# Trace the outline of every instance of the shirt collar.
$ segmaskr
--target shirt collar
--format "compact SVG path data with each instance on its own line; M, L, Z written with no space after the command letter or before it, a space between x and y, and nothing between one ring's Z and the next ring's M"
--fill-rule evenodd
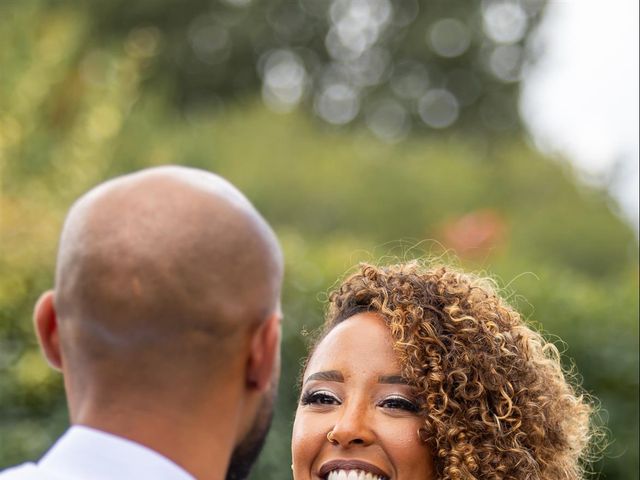
M39 467L61 477L76 480L84 479L101 480L139 480L143 478L152 478L156 480L196 480L191 475L170 460L149 448L130 440L89 427L77 425L70 428L54 445L39 462Z

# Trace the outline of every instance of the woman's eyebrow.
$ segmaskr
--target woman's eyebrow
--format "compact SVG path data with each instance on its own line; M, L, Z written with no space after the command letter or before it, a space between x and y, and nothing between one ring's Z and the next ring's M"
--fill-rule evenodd
M311 374L304 382L305 383L311 380L317 380L339 382L344 382L344 378L341 372L336 370L329 371L322 371Z
M378 377L378 383L387 384L397 384L408 385L408 382L400 375L383 375Z

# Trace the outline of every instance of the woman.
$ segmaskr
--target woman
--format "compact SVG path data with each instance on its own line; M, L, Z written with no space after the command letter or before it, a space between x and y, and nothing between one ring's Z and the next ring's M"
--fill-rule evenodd
M519 314L498 296L487 281L445 267L431 268L415 262L380 268L364 264L332 293L324 331L308 358L302 378L302 391L294 426L292 447L294 480L566 480L581 479L590 432L591 405L565 378L557 349L524 324Z

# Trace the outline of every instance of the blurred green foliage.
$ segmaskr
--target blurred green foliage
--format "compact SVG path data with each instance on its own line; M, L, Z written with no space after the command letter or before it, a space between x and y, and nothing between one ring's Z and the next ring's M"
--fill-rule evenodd
M319 118L331 124L365 123L382 138L399 139L413 128L425 134L446 126L467 131L516 131L521 128L516 101L519 79L530 54L524 43L539 21L547 0L527 0L492 2L470 2L463 0L273 0L266 2L247 0L153 0L93 2L82 0L50 2L86 14L78 53L84 54L99 45L127 42L124 48L156 56L143 85L163 89L172 104L185 112L221 108L229 101L259 91L272 107L286 111L301 103Z
M576 364L586 390L602 402L602 418L610 430L609 445L596 468L607 480L638 478L638 243L633 231L611 212L608 194L579 185L568 166L543 157L518 137L474 135L455 130L426 138L415 136L390 146L362 127L345 132L324 128L301 109L282 116L268 111L255 93L245 95L221 109L180 110L161 85L147 87L145 81L157 69L154 36L144 29L99 42L90 34L95 25L90 8L47 7L47 2L29 1L0 4L0 45L12 47L0 49L0 430L0 468L38 457L68 425L61 378L49 369L37 350L29 317L39 293L52 286L56 241L67 208L77 196L105 178L147 166L172 163L202 167L222 174L244 191L275 227L285 250L287 271L283 302L285 312L282 381L274 426L252 478L278 480L290 477L290 429L297 398L296 380L307 343L302 333L320 325L325 294L338 277L360 260L405 259L426 254L449 258L451 250L459 255L462 267L493 273L508 296L533 323L540 326Z

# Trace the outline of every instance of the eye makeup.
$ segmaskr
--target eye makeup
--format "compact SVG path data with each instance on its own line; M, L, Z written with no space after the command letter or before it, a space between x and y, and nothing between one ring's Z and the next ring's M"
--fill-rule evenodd
M326 390L320 389L316 390L310 389L303 393L300 400L300 404L304 406L311 405L339 405L341 402L339 398L334 394Z
M399 395L392 395L383 399L379 402L377 406L388 409L406 411L412 413L417 413L419 410L419 408L415 402L404 397Z

